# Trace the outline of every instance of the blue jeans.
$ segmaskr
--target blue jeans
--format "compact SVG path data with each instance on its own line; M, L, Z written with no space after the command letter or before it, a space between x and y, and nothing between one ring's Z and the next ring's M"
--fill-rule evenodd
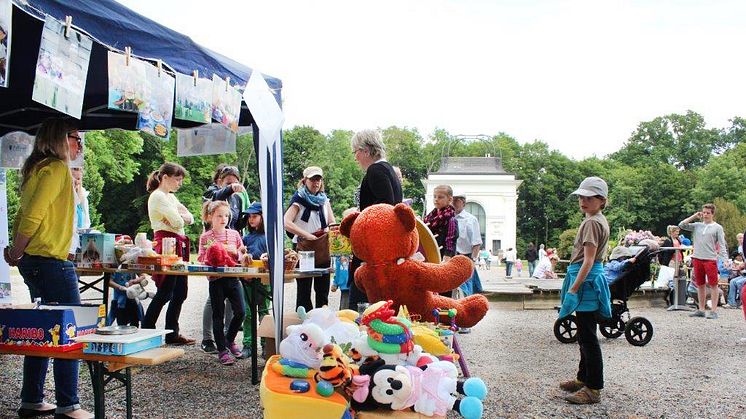
M533 277L533 273L538 264L538 260L533 260L535 261L528 261L528 263L529 277Z
M746 276L740 276L736 278L733 278L729 284L728 300L728 304L732 306L736 306L737 304L736 295L741 292L743 287L746 282ZM743 297L741 294L739 297L741 304L743 304Z
M508 277L512 276L512 270L514 262L507 261L505 262L506 268L506 276Z
M30 291L31 299L40 298L42 303L80 304L80 297L77 278L73 262L32 255L24 255L18 264L19 271ZM78 380L79 360L54 359L53 368L55 387L55 393L57 408L55 413L65 413L80 409L78 394ZM23 383L21 393L21 407L32 409L41 407L44 400L44 384L49 362L49 358L25 356L23 370Z

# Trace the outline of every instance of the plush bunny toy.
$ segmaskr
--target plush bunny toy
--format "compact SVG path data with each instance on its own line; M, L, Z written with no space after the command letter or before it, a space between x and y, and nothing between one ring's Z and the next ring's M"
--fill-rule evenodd
M127 298L135 300L145 300L148 298L152 298L155 296L155 292L145 290L145 286L147 286L149 282L148 278L144 278L138 283L133 284L127 288L126 292Z

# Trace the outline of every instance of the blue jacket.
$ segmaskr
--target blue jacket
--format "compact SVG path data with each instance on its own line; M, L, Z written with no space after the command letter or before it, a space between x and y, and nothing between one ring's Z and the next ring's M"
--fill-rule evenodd
M568 292L575 280L582 264L580 263L574 263L569 266L567 270L567 274L564 280L561 292L561 298L562 306L559 315L560 318L564 318L575 312L598 312L603 317L608 319L611 318L611 309L610 292L608 284L605 278L602 263L596 261L592 267L585 280L576 294L572 294Z

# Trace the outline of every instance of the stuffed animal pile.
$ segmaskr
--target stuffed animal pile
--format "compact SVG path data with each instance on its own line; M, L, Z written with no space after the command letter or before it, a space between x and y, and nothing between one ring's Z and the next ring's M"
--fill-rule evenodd
M350 399L353 410L358 411L380 409L411 410L427 416L446 416L449 411L454 411L469 419L481 419L483 411L482 401L488 392L486 386L480 378L459 379L456 366L424 352L419 345L414 344L411 320L396 315L391 300L374 303L359 317L360 327L358 338L342 346L336 343L333 335L329 335L320 325L335 329L338 336L347 336L347 328L350 324L345 311L330 316L331 311L325 308L303 313L304 323L288 327L288 336L280 342L280 354L277 362L269 362L274 373L294 379L314 380L316 384L316 392L325 398L336 392Z
M458 287L472 276L473 262L464 256L456 256L444 263L436 264L418 261L411 259L418 248L419 241L414 213L411 208L403 204L392 205L378 204L367 208L361 213L351 213L340 224L340 232L350 239L354 254L365 262L355 273L354 279L357 286L366 293L369 301L393 300L395 308L405 304L411 313L419 315L423 318L429 318L433 309L457 309L456 322L463 327L471 327L477 324L488 312L488 301L483 295L474 295L457 300L438 295L438 293L450 291Z

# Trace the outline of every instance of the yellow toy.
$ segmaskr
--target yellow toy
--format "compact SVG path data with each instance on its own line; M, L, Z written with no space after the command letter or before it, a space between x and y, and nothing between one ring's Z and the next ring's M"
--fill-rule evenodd
M52 346L57 346L59 345L60 333L60 325L58 324L52 328L48 330L50 332L52 340Z

